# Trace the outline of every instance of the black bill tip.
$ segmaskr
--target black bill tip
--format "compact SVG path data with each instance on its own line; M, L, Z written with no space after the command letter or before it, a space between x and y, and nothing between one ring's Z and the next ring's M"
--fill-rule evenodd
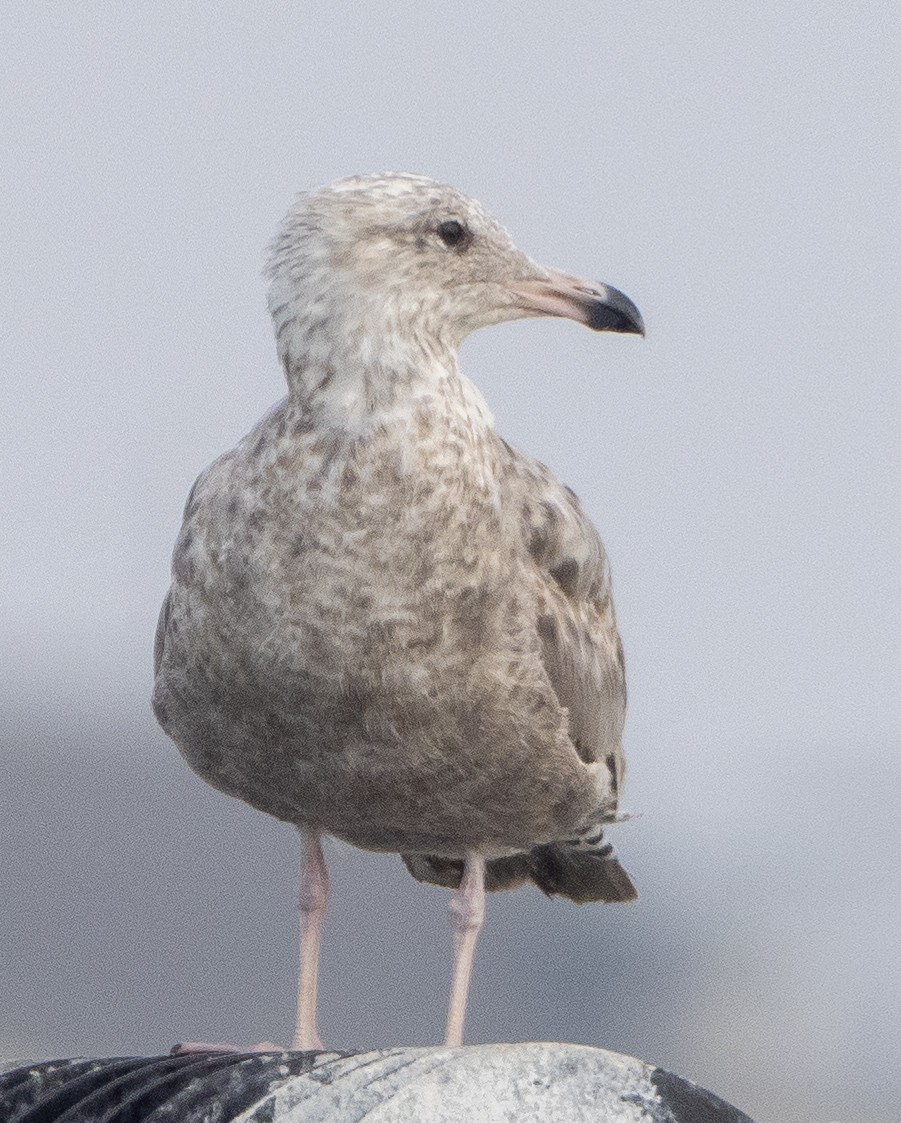
M645 328L642 316L635 304L623 292L604 284L599 284L595 287L583 291L587 299L587 326L596 331L610 331L645 335Z

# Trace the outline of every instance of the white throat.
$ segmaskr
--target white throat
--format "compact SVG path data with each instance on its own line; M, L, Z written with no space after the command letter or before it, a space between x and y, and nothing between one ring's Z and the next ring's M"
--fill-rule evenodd
M419 331L411 331L408 310L385 299L375 302L362 297L328 301L321 289L319 295L297 293L276 279L271 287L269 300L279 351L291 395L302 403L317 428L341 430L349 437L364 436L378 429L402 427L449 429L459 438L468 433L470 440L482 440L493 427L493 417L481 392L458 368L456 340L450 343L424 325Z

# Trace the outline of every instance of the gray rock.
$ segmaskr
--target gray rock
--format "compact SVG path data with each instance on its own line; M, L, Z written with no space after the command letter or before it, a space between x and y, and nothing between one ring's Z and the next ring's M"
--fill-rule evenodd
M302 1052L255 1054L219 1053L139 1058L0 1063L0 1118L6 1123L164 1123L360 1123L529 1123L751 1123L749 1117L695 1084L632 1057L585 1046L548 1043L474 1045L466 1048L398 1048L351 1054Z

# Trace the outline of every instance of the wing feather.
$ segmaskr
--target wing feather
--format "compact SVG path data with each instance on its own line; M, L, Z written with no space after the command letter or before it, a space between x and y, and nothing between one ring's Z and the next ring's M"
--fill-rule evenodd
M617 785L622 781L623 765L621 742L626 700L623 653L613 607L609 566L603 544L574 493L556 480L546 467L511 450L509 470L521 502L523 535L537 586L535 626L540 639L543 664L559 701L568 710L570 734L579 753L587 762L606 761Z

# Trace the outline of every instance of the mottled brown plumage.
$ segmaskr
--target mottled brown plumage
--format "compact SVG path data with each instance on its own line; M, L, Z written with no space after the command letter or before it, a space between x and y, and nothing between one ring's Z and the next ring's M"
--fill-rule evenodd
M485 401L456 365L458 343L474 328L525 315L567 315L600 329L641 332L639 314L621 293L534 265L480 206L451 189L414 176L360 177L300 198L273 247L270 302L290 393L241 442L202 473L189 496L157 637L154 709L193 769L218 788L314 835L327 832L363 848L400 852L418 879L456 887L470 855L487 862L487 888L507 888L531 878L546 891L582 900L629 900L635 892L599 828L616 818L623 771L624 674L605 551L574 495L541 466L497 437Z

